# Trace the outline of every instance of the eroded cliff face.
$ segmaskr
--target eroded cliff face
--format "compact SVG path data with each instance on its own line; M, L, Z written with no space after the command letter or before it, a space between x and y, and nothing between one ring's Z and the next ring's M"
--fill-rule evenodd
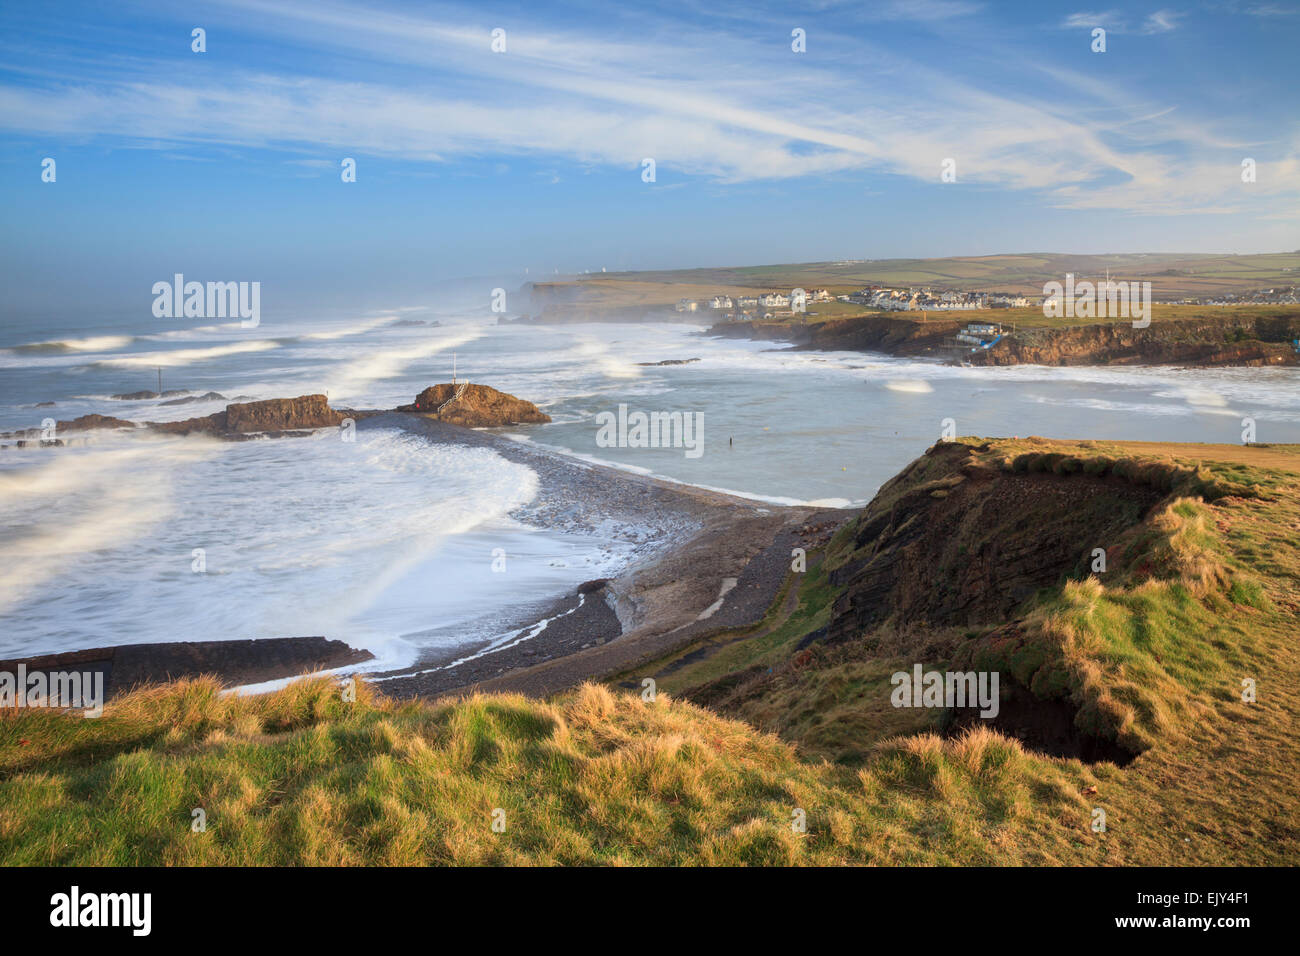
M330 407L326 395L316 394L290 398L276 399L227 405L225 410L208 416L164 423L148 423L151 429L165 433L186 435L197 433L225 437L238 437L253 434L271 434L338 426L346 416Z
M1176 364L1202 366L1300 365L1300 353L1290 344L1300 333L1300 317L1280 313L1200 321L1188 320L1160 322L1158 303L1155 316L1148 328L1133 328L1131 321L1060 328L1018 329L989 350L963 351L956 357L945 344L969 321L1000 321L996 310L960 314L958 320L936 313L924 320L876 314L809 324L758 321L721 323L710 327L709 334L723 337L786 341L807 349L876 351L899 356L955 357L975 365L1018 365Z
M831 642L853 639L890 620L914 628L993 625L1006 621L1022 602L1071 574L1085 577L1093 548L1112 546L1127 529L1138 523L1163 495L1159 490L1111 476L1003 473L979 463L970 445L941 442L887 484L859 518L853 530L852 556L829 574L831 583L842 590L834 604L829 636Z
M875 351L898 355L932 355L940 353L946 339L954 335L964 323L944 318L921 322L882 314L840 319L810 324L763 321L722 322L709 328L709 334L721 337L787 341L797 346L810 349Z
M1300 333L1300 321L1274 317L1249 320L1159 322L1158 310L1149 327L1138 329L1129 322L1055 329L1030 329L1017 332L987 351L981 350L962 357L977 365L1038 364L1042 365L1143 364L1180 364L1200 366L1255 366L1300 364L1300 355L1289 341Z
M340 412L330 408L326 395L316 394L294 398L231 404L225 410L225 426L227 430L239 433L276 431L290 429L330 427L339 425L345 416Z
M1237 482L1231 471L1207 469L1197 462L1127 454L1105 443L1028 440L938 443L884 486L864 511L835 538L825 559L829 582L835 592L823 642L829 660L889 658L911 663L941 661L952 671L1000 674L1002 709L990 722L960 705L944 713L948 730L983 724L1004 731L1030 746L1056 755L1126 763L1153 743L1172 710L1183 706L1179 682L1188 678L1167 663L1186 653L1194 635L1176 633L1252 600L1249 585L1238 583L1213 542L1211 503L1256 498L1257 490Z

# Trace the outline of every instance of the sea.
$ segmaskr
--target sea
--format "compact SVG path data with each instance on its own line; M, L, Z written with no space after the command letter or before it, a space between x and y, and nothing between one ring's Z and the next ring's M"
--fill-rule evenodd
M410 402L422 388L457 377L532 400L553 418L552 424L508 427L499 434L589 461L772 503L856 508L950 427L956 434L1239 443L1250 422L1259 442L1300 442L1300 371L1293 369L1189 369L1134 367L971 368L870 353L799 351L779 343L709 337L702 326L670 322L542 325L500 322L484 295L442 292L382 309L325 309L281 316L268 309L255 329L234 320L156 319L147 308L115 315L9 316L0 321L0 432L97 413L134 421L168 421L210 414L231 402L324 393L335 407L386 408ZM232 442L116 432L81 433L88 441L61 448L0 449L0 659L117 644L323 635L375 653L374 671L408 666L425 654L499 639L585 580L615 574L637 555L637 529L541 528L516 517L538 495L539 475L490 449L430 443L399 430L359 428L348 442L333 428L305 438ZM682 412L702 427L702 452L601 441L600 416ZM112 396L158 388L160 369L165 398L125 399Z

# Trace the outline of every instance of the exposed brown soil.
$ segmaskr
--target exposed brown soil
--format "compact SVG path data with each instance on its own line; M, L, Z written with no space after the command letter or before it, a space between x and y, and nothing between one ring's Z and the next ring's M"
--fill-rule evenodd
M974 626L1004 622L1016 607L1040 589L1058 583L1063 576L1082 567L1094 547L1110 548L1125 529L1138 522L1163 495L1156 489L1113 478L1072 475L992 473L975 466L970 446L939 442L921 460L947 469L939 479L918 482L898 496L881 495L864 511L855 528L853 558L830 574L831 584L844 589L836 601L830 635L832 641L851 639L892 618L914 626ZM908 481L917 470L914 464L894 481Z

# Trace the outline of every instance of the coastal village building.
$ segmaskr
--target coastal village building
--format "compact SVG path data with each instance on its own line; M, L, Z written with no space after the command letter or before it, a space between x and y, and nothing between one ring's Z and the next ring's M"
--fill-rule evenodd
M1293 286L1258 290L1249 292L1221 295L1213 298L1193 300L1198 304L1204 304L1220 306L1247 305L1287 305L1300 304L1300 287Z
M971 322L954 336L957 342L983 348L989 348L1004 333L1000 324Z
M805 301L809 303L838 301L847 302L885 311L964 311L994 308L1026 307L1031 303L1026 297L1001 293L967 292L952 290L937 292L927 288L896 289L872 285L851 293L836 296L825 289L807 290ZM727 310L726 319L738 319L755 317L772 318L791 314L791 295L778 291L761 293L755 296L731 296L720 293L698 303L698 307ZM677 311L695 311L697 304L690 300L682 299Z

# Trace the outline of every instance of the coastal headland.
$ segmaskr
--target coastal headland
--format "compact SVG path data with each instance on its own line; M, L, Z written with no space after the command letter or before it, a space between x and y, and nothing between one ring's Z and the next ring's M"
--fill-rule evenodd
M1110 256L1017 255L918 260L875 260L630 273L599 273L527 286L531 313L513 321L536 323L671 321L705 325L710 335L784 342L803 349L858 350L983 366L1141 364L1191 367L1300 365L1300 253L1251 256L1114 255ZM1151 286L1151 315L1134 322L1127 308L1116 314L1093 308L1090 315L1047 315L1039 302L1047 285L1067 278L1099 284L1110 281ZM961 338L971 323L993 329L972 341ZM796 288L807 295L801 309L791 300Z
M1024 364L1055 366L1104 365L1172 365L1194 367L1245 366L1288 366L1300 364L1300 351L1293 343L1300 334L1300 308L1283 309L1266 307L1209 314L1203 307L1170 307L1167 315L1145 328L1135 328L1126 321L1055 327L1040 325L1041 315L1028 310L1006 310L1005 314L979 315L964 313L960 319L941 314L903 318L887 314L864 315L811 323L764 321L730 321L708 327L709 335L787 342L801 349L870 351L899 356L957 361L976 366L1002 366ZM953 346L952 341L970 321L995 322L1006 327L1006 334L991 348Z
M1295 637L1300 631L1300 447L969 438L936 444L888 482L865 508L830 519L690 493L560 459L541 485L610 504L688 516L691 530L671 542L680 557L647 561L627 580L583 585L583 605L603 603L624 626L621 636L538 663L493 663L462 688L419 684L441 671L357 684L354 697L341 696L336 678L316 677L258 696L221 695L214 680L182 680L121 695L94 721L28 707L0 719L0 783L7 795L0 840L6 862L265 863L623 863L1263 865L1291 862L1300 849L1293 770L1300 758ZM902 684L952 672L1001 676L995 709L896 696ZM90 817L115 820L112 846L72 839ZM464 440L461 428L392 412L434 440ZM191 806L207 807L209 835L194 840L186 816ZM566 502L543 492L539 508L556 518ZM495 807L511 822L503 834L486 824ZM536 462L549 453L520 443L514 451ZM791 550L806 545L806 562L791 562ZM800 810L809 825L791 835Z

